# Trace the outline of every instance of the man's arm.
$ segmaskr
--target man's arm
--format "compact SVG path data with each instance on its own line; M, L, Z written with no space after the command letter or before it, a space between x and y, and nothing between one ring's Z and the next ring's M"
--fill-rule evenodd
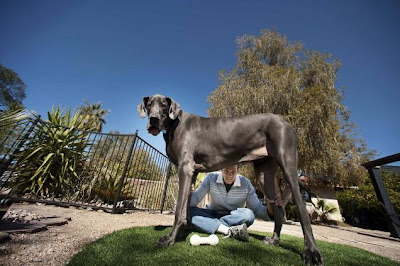
M211 174L207 175L198 189L192 193L190 201L190 207L195 207L205 196L210 190L210 175Z
M262 203L258 198L254 188L250 181L248 183L248 188L247 203L249 208L254 212L255 216L264 220L268 221L272 220L271 219L268 214L267 210L267 206L263 205Z

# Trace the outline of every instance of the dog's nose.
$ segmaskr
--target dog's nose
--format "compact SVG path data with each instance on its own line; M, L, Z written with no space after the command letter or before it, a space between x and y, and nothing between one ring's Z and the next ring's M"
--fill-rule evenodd
M151 125L154 125L158 123L160 119L157 117L153 117L155 116L149 118L149 120Z

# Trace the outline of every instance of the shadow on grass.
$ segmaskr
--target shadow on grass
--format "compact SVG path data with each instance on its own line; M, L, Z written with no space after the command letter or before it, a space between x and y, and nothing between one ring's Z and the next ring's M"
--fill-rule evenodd
M186 241L186 239L191 232L191 231L183 229L178 235L175 241L175 242L179 242ZM165 231L169 233L172 229L172 227L170 226L154 226L154 230L157 231ZM169 229L169 231L166 230ZM166 233L165 235L167 235Z
M261 235L253 233L249 233L249 236L261 241L266 237L263 235Z
M285 241L280 241L280 242L277 246L265 244L263 243L262 245L273 247L279 247L291 252L300 256L301 259L303 259L303 253L300 251L299 251L298 247L293 246L289 244L285 243ZM262 241L265 239L266 235L257 234L253 232L248 234L250 235L249 236L260 241ZM266 236L269 237L271 236Z
M163 231L171 226L154 226L154 230L159 231Z

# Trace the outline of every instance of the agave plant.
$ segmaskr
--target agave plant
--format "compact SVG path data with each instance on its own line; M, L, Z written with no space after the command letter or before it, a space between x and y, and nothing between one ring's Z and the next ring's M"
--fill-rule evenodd
M27 111L21 106L15 105L11 107L4 110L0 110L0 138L1 140L4 136L9 134L19 122L23 120L28 118L30 116L28 111Z
M47 121L38 123L35 133L31 136L25 149L22 154L19 165L17 183L16 185L17 191L43 197L57 197L74 193L74 189L79 183L79 171L82 167L82 154L88 142L86 133L77 128L82 124L83 118L78 113L72 114L70 109L63 113L59 107L49 112Z
M96 184L92 187L94 187L92 191L92 197L100 199L105 203L111 204L113 203L119 187L120 183L120 177L108 176L106 176L106 177L100 180L99 183L100 184ZM122 188L122 194L124 190L124 185Z
M14 124L29 117L29 113L25 110L21 108L17 108L19 109L13 109L2 111L0 111L0 128L3 128Z
M21 135L24 130L25 125L30 121L28 119L31 115L31 113L25 110L24 107L17 105L12 105L12 106L0 111L0 158L4 158L4 156L10 155L17 146L15 144L18 140L19 136Z

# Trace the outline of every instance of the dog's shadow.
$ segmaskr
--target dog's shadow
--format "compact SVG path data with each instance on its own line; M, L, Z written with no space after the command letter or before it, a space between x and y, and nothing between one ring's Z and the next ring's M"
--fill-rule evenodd
M292 246L288 245L284 243L280 243L274 247L279 247L294 253L299 255L302 259L303 255L302 252L299 251L299 250ZM260 235L253 233L249 233L249 236L261 241L263 241L264 240L266 236Z
M258 240L262 240L261 241L266 237L264 236L252 233L249 233L249 236L254 238Z
M175 242L185 242L188 236L192 231L192 230L185 229L181 231L176 238ZM172 227L170 226L165 226L157 225L159 226L154 226L154 230L157 231L163 231L169 228L172 229Z
M157 225L159 226L154 226L154 230L157 231L164 231L166 229L172 227L170 226L165 226Z

